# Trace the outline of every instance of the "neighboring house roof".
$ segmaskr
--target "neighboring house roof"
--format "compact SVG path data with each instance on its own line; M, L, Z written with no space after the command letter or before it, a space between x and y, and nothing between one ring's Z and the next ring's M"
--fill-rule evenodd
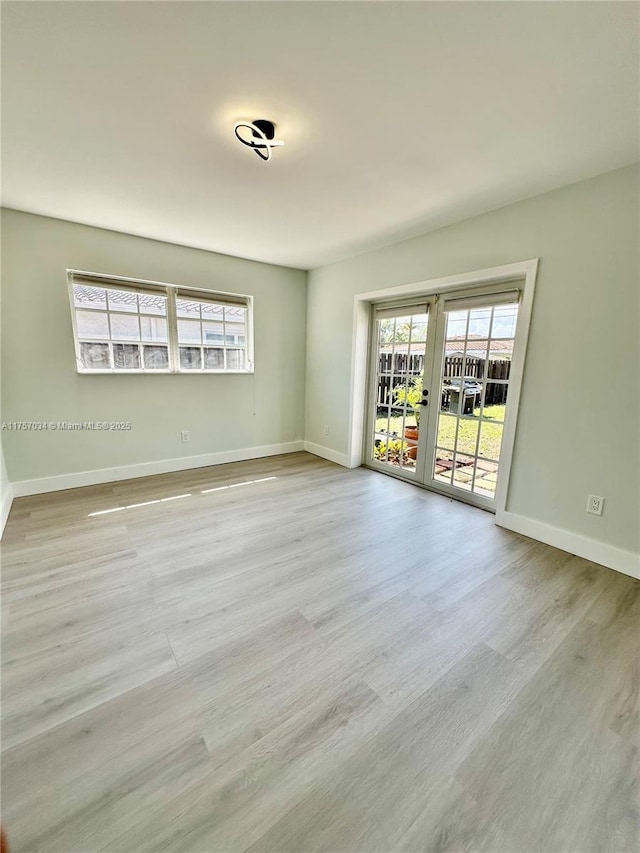
M512 353L513 349L513 339L507 340L490 340L489 349L491 353L498 352ZM465 338L462 336L458 336L446 341L445 346L447 352L458 351L462 352ZM467 348L469 352L473 347L473 341L482 341L482 345L479 347L479 351L484 352L486 348L484 342L487 339L477 335L470 335L468 339L469 343Z
M491 340L489 346L489 355L494 358L511 356L513 349L513 340ZM486 339L476 335L470 335L468 339L467 355L473 357L484 357L486 350ZM463 356L465 336L457 336L445 342L445 351L448 356L458 355ZM409 343L396 343L394 352L406 355L409 351ZM391 345L380 347L380 353L392 353ZM418 354L419 344L412 344L413 354ZM473 348L473 341L482 342L482 346Z

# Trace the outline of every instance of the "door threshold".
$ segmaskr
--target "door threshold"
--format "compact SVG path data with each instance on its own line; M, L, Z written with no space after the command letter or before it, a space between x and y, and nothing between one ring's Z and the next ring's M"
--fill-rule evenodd
M391 470L385 471L370 465L363 463L362 467L384 476L388 476L408 484L441 496L460 502L477 509L495 515L496 511L495 507L482 506L469 499L463 494L455 495L442 489L416 481L407 478Z

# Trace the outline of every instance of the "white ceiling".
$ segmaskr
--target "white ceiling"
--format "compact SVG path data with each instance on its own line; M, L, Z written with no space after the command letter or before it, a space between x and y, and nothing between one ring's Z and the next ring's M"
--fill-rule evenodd
M275 263L308 268L395 241L537 193L633 162L638 156L638 3L574 2L232 2L3 2L3 205L14 208ZM272 118L286 143L267 164L233 140L235 119Z

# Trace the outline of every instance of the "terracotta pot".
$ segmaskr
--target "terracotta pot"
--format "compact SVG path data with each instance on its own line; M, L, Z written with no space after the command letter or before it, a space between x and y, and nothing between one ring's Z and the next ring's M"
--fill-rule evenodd
M413 441L418 441L419 429L417 426L409 426L404 428L404 438ZM414 460L417 458L417 452L418 450L417 445L410 445L407 450L407 457Z

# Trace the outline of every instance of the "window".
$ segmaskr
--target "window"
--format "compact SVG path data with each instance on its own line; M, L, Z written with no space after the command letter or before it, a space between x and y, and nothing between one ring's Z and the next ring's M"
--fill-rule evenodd
M226 305L200 298L184 298L181 294L176 300L176 308L180 369L184 371L203 370L245 370L246 348L246 306Z
M251 319L251 298L161 284L141 282L70 271L69 279L78 372L179 373L252 372L252 363L250 327Z

